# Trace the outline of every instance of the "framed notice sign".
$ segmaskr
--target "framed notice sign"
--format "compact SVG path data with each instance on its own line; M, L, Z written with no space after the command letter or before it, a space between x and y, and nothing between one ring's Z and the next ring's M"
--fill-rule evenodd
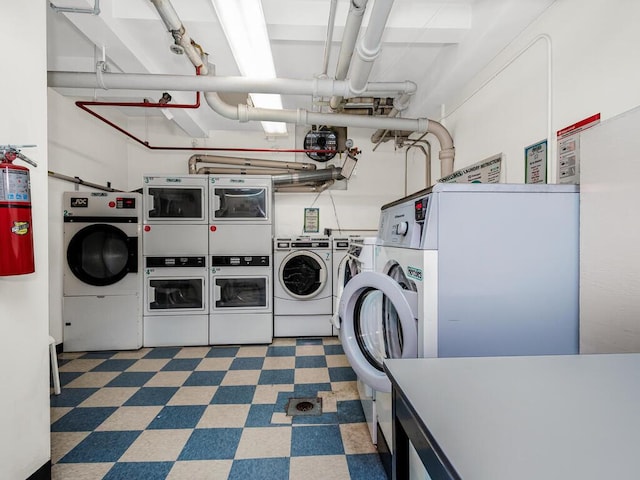
M319 233L319 208L305 208L304 213L304 233Z
M525 148L525 183L530 184L542 184L547 183L547 139Z

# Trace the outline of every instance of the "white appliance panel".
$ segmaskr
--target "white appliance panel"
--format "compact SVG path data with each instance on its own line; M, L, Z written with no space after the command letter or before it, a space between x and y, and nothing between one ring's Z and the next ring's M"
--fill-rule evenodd
M210 332L209 343L213 345L236 344L270 344L273 338L273 313L212 313L210 316Z
M204 224L159 224L144 225L143 229L143 255L148 256L202 255L208 254L208 226Z
M331 336L333 333L330 314L323 315L305 314L301 314L297 315L293 314L281 315L274 314L274 337L292 337L315 336Z
M142 321L140 309L140 296L136 295L80 296L63 296L64 325L63 330L63 347L65 352L105 350L122 350L137 349L142 346Z
M209 251L212 255L271 255L273 246L272 241L272 224L234 224L216 223L210 226L208 235Z
M182 315L144 316L144 327L143 346L148 347L179 346L188 346L207 345L209 338L209 315L180 314Z

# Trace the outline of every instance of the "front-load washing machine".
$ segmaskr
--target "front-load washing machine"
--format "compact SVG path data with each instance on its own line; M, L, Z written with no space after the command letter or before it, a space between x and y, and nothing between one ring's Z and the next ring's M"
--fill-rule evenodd
M299 336L329 336L333 334L331 319L333 307L332 282L332 250L330 237L300 237L296 238L276 238L274 242L274 275L278 277L274 284L274 337Z
M63 346L65 351L136 349L141 347L142 337L141 298L141 196L136 193L92 192L64 192L63 197L63 247L66 258L63 274Z
M336 278L337 285L334 285L334 292L336 296L335 302L334 313L332 319L334 330L340 337L340 320L337 306L345 286L356 275L362 272L375 270L374 259L377 237L370 237L350 236L347 253L338 266L338 271L334 278ZM375 399L375 393L370 386L366 384L363 380L357 377L357 386L362 407L373 444L377 444L377 419ZM334 269L335 267L335 256L334 258Z
M379 429L378 442L380 452L382 442L391 445L391 386L384 370L384 360L390 358L532 355L578 354L579 331L578 312L579 193L576 185L438 184L430 188L382 207L374 271L358 274L346 284L340 301L341 339L346 356L357 375L375 390Z

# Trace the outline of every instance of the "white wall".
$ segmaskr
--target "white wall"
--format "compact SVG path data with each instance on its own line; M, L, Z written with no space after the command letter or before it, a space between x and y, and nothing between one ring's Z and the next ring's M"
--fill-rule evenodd
M26 275L0 278L0 337L2 341L0 352L0 382L2 389L0 400L0 479L26 479L50 460L49 425L49 406L48 307L49 285L48 274L47 167L46 28L46 2L32 1L0 2L0 18L7 19L3 24L3 36L6 40L0 43L0 57L3 66L0 78L0 103L2 107L0 118L0 144L37 144L36 148L24 149L24 153L38 163L38 168L30 167L36 273Z
M545 12L453 99L445 105L445 117L443 121L452 133L456 147L456 169L473 163L496 153L504 152L507 162L506 180L510 182L524 182L524 148L551 135L550 152L555 153L555 135L558 130L600 111L603 121L640 103L640 91L637 87L640 77L639 62L629 53L640 40L640 34L634 22L640 15L640 3L624 0L602 1L558 0ZM550 40L551 58L549 62L547 39L538 37L544 33ZM551 65L551 92L547 88L547 77ZM549 93L551 97L550 125L548 105ZM555 157L551 162L555 169Z
M49 171L72 177L78 177L85 181L105 186L110 182L113 189L128 190L128 162L127 139L112 128L76 107L73 100L48 89L48 143ZM77 190L85 191L94 189L50 177L49 184L49 248L50 294L49 298L50 312L50 332L59 344L63 339L62 311L63 281L63 269L66 256L63 246L63 215L62 192ZM126 125L125 117L115 107L103 108L98 111L107 118L120 125Z
M456 147L456 170L501 151L505 154L507 171L502 181L524 183L524 147L548 137L550 142L551 164L555 170L556 131L599 112L603 121L628 110L640 104L640 62L633 48L640 43L640 31L635 23L640 16L640 3L626 0L598 1L558 0L471 82L443 108L448 114L443 121L452 133ZM588 351L610 351L612 345L624 345L625 350L630 351L628 343L619 341L626 333L612 323L607 328L600 325L597 330L600 340L595 342L592 335ZM611 223L633 228L624 217L626 209L611 208ZM637 293L619 292L628 304L637 304ZM551 91L547 89L548 68L551 67ZM640 352L640 345L634 345L635 350ZM599 287L615 288L614 284ZM548 110L549 97L552 105ZM555 179L554 170L550 178Z

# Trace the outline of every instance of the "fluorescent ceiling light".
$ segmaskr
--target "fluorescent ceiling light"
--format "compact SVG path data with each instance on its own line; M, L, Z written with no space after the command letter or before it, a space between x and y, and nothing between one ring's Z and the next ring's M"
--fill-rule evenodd
M215 9L241 74L246 77L257 78L276 78L274 65L261 0L211 0ZM258 108L282 109L282 101L280 95L274 94L250 94L253 105ZM277 122L261 122L266 134L287 134L286 124Z

